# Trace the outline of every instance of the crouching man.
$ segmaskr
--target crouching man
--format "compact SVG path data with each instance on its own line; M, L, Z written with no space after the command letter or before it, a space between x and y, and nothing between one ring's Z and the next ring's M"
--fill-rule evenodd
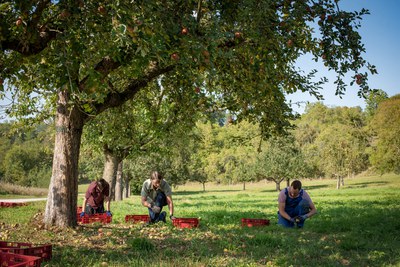
M164 180L162 175L156 171L152 171L150 178L144 181L141 191L141 201L142 205L148 208L150 219L150 223L155 223L161 221L166 223L166 212L162 210L164 206L168 205L169 209L170 219L172 220L176 218L173 215L174 211L174 207L172 199L172 193L170 185Z
M278 200L278 224L285 227L289 227L293 228L295 225L299 228L303 227L306 219L311 217L317 213L317 211L309 195L305 190L301 188L303 186L299 180L296 180L291 183L291 186L284 189L279 193Z

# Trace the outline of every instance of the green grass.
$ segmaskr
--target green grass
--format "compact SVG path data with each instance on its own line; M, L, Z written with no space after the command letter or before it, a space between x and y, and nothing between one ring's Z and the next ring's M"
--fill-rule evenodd
M24 207L0 209L0 239L22 242L43 243L48 242L53 244L53 260L48 262L48 266L400 266L400 221L398 217L400 209L400 176L396 175L360 177L345 180L346 185L337 191L335 180L323 180L303 181L318 210L318 214L307 221L304 229L285 229L276 225L277 195L274 184L263 182L246 185L246 190L242 191L242 185L221 186L207 185L204 193L200 184L190 184L176 188L173 197L177 217L200 217L200 227L195 229L180 229L173 227L171 223L148 226L125 224L124 217L128 214L147 214L146 209L140 205L139 196L134 196L119 203L112 202L113 220L112 224L102 226L97 224L69 229L46 228L41 224L40 215L44 208L45 202L33 203ZM239 223L243 217L256 218L269 218L272 225L265 227L242 228ZM105 235L98 235L99 227Z

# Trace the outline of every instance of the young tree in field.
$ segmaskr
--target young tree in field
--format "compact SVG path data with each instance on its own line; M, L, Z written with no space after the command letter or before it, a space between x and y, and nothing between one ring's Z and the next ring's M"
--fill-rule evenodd
M257 156L254 169L259 179L265 179L273 181L276 183L276 190L280 192L280 184L283 180L301 177L305 177L306 164L302 156L300 149L296 146L294 138L291 135L283 137L275 137L268 140L267 144L263 145L260 152Z
M320 167L321 169L327 177L337 177L337 188L339 189L341 185L344 185L344 177L357 169L358 164L362 164L365 159L365 150L366 144L359 137L356 129L344 124L337 123L328 126L322 131L314 143L318 148L318 156L320 159Z
M256 178L251 168L253 166L261 136L259 127L246 121L242 121L234 124L231 122L227 122L222 126L215 123L198 123L196 130L200 137L199 146L195 153L195 158L200 159L196 171L204 173L208 181L215 181L225 183L243 183L244 190L246 182L255 180Z
M371 163L374 168L380 172L383 173L391 172L400 173L400 99L400 95L396 95L380 103L376 112L370 123L370 127L375 134L376 140L372 145L371 159Z
M223 143L223 147L220 151L219 156L219 161L223 171L220 175L225 182L242 183L244 191L246 187L246 182L254 181L257 179L253 168L255 164L257 149L260 142L261 136L259 127L246 121L242 121L234 124L228 122L225 126L220 128L218 139Z
M313 177L322 177L326 175L329 177L332 173L333 168L329 168L329 170L326 174L325 172L330 164L335 164L326 157L322 157L321 154L329 155L330 146L325 145L325 142L331 142L334 147L334 140L339 140L336 138L349 137L352 143L350 147L346 145L346 149L353 149L347 152L343 152L346 156L346 168L341 177L345 175L349 176L362 171L368 168L368 158L366 152L369 136L365 128L365 116L360 108L353 108L341 107L329 108L320 103L309 106L305 114L298 120L295 123L297 127L294 131L296 139L309 166L310 166ZM326 139L321 144L321 137L324 133ZM336 149L340 149L338 145Z
M364 47L358 34L359 20L369 11L347 12L341 9L337 0L317 1L258 1L250 0L229 2L223 1L133 1L123 0L114 2L93 0L34 0L18 1L1 2L0 11L1 38L0 71L1 84L12 95L14 105L6 111L12 116L28 119L42 120L47 117L54 117L56 132L52 175L44 219L47 225L72 226L76 221L78 163L82 131L87 122L109 108L117 107L132 99L152 81L173 75L181 84L180 88L188 90L195 96L197 86L204 86L209 94L217 96L223 100L219 107L227 108L240 119L245 118L261 123L264 135L274 131L282 131L288 124L291 110L285 103L285 94L299 90L317 95L321 82L312 83L315 72L305 74L296 68L295 63L299 56L308 53L325 62L326 67L337 73L337 94L344 93L346 87L342 80L345 74L351 72L355 81L360 85L360 96L367 92L367 71L374 73L375 69L363 59Z

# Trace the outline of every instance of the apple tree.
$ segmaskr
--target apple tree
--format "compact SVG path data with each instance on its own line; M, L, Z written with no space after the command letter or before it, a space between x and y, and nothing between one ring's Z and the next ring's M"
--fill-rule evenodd
M0 3L0 75L3 97L8 93L12 99L12 106L6 110L9 115L31 123L33 119L41 121L49 117L54 118L56 132L52 173L44 220L47 225L72 226L76 221L78 162L83 128L91 120L109 108L117 107L132 99L152 82L157 80L161 84L169 79L174 79L185 94L195 97L199 88L206 90L206 94L219 99L216 109L227 109L240 120L244 118L261 123L264 135L285 130L291 117L291 109L285 102L285 94L300 90L317 96L322 82L313 80L316 71L305 73L295 67L295 62L302 54L311 54L315 60L323 60L327 68L337 73L337 94L343 93L347 89L342 77L349 72L360 87L360 96L369 90L367 83L368 72L375 73L374 66L369 65L363 57L365 51L358 30L362 16L368 14L368 10L349 12L341 9L338 0L277 1L261 0L208 1L204 0L175 1L153 0L148 1L72 0L11 0Z

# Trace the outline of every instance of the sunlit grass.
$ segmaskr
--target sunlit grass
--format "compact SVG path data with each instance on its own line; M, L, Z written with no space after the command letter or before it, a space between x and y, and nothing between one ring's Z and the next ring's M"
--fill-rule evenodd
M307 221L304 229L285 229L277 226L277 193L273 183L263 182L246 184L246 190L242 191L243 185L216 185L211 183L206 185L206 191L202 192L202 185L193 183L174 189L175 216L180 217L195 217L200 219L200 227L195 229L179 229L172 226L169 219L166 225L161 224L149 226L126 224L124 220L126 214L147 214L147 208L140 206L140 197L136 195L119 202L111 202L111 208L114 214L112 224L102 226L98 224L62 231L55 229L34 231L38 222L33 220L34 215L44 210L45 202L33 203L25 207L0 209L0 221L7 230L6 238L21 241L51 242L54 246L54 258L48 265L53 266L102 266L103 262L110 266L399 266L400 262L400 223L398 216L400 209L398 204L400 181L400 176L396 175L347 178L343 187L337 191L335 180L304 180L303 185L310 194L319 212L316 216ZM241 227L241 218L265 218L271 221L271 226L246 228ZM111 234L100 237L97 232L100 227ZM14 228L14 223L19 223L20 227ZM0 239L4 240L5 235L1 234Z

